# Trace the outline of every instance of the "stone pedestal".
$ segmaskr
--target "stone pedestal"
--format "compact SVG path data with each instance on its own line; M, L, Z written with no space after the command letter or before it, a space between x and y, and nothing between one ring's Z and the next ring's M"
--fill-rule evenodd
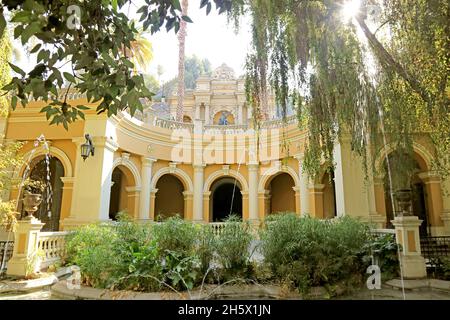
M7 276L25 277L33 273L38 271L39 266L37 254L38 254L38 249L39 233L44 224L39 220L34 217L30 219L18 221L17 229L16 229L13 255L7 264Z
M423 221L416 216L400 216L391 221L395 227L397 243L401 245L400 264L402 269L403 277L406 279L418 279L427 277L425 260L421 254L419 231L419 227Z

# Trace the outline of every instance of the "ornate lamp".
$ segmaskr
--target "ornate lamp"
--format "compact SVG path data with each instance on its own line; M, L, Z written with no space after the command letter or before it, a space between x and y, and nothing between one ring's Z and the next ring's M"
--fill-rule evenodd
M94 156L94 152L95 148L93 144L92 140L89 134L85 134L86 141L85 143L81 145L81 155L84 161L91 155Z

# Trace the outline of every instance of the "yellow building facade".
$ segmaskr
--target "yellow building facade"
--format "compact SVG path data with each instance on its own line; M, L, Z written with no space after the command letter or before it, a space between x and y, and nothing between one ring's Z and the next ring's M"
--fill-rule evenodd
M322 219L348 215L386 227L392 218L392 211L384 176L373 175L366 179L361 160L351 152L350 139L342 138L335 147L335 168L331 178L327 172L314 179L307 178L302 163L307 132L299 128L295 116L288 116L287 121L279 119L272 99L270 99L269 119L263 122L259 131L252 127L251 111L245 103L244 80L235 77L231 69L223 65L209 77L199 77L196 89L186 93L185 106L185 122L172 121L176 106L176 94L168 97L162 114L151 106L135 118L124 112L110 118L95 113L95 105L87 104L86 98L76 93L71 94L71 103L82 104L92 107L86 114L86 119L70 125L67 131L60 126L49 126L44 114L39 112L46 103L34 100L25 108L19 107L0 123L6 141L27 141L21 151L31 170L40 166L46 151L43 146L35 147L32 142L42 134L48 142L51 160L52 192L51 217L44 221L48 230L67 230L87 223L114 220L118 212L126 212L135 219L141 221L161 219L178 214L185 219L205 223L221 222L229 213L257 223L270 214L289 211ZM416 161L421 170L414 180L419 200L414 205L414 213L424 220L423 235L450 235L450 180L443 180L430 169L433 159L432 146L424 139L418 138L414 145ZM96 152L85 160L81 156L80 146L84 143L86 133L92 137ZM377 151L376 166L381 169L387 155L394 151L389 146ZM20 199L20 191L14 188L6 197ZM22 179L26 166L15 171L15 178Z

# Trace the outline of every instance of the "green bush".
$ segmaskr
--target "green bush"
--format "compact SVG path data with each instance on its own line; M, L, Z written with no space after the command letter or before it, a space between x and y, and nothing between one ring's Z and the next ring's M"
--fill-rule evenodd
M197 230L191 223L183 221L177 218L170 219L163 224L151 226L138 224L132 221L124 215L120 215L117 224L99 225L90 225L80 229L70 236L67 242L67 261L80 267L84 282L94 287L116 289L123 289L141 291L157 291L171 286L177 290L191 289L198 282L200 263L195 252L195 245Z
M253 238L250 227L249 222L244 222L239 218L235 216L230 216L224 221L225 225L220 233L215 240L215 247L217 255L217 259L222 268L222 276L227 280L234 277L245 276L249 274L250 268L250 244Z
M198 235L198 240L196 252L200 260L200 272L204 275L208 272L214 259L215 247L215 236L212 228L207 224L203 225L200 225L200 229Z
M108 226L93 225L89 225L80 229L69 236L66 244L67 252L67 263L72 264L79 265L84 282L95 287L105 288L111 285L114 280L113 276L118 267L119 269L122 262L119 256L116 254L114 244L117 239L117 235L112 228Z
M300 217L294 214L281 214L271 217L264 230L260 232L262 251L266 262L272 269L274 275L279 281L286 283L302 292L307 292L311 286L329 286L351 279L353 275L363 275L367 266L364 261L365 251L365 245L368 240L368 227L364 224L348 217L324 221L307 217Z
M442 264L443 276L443 280L449 280L450 282L450 258L448 257L442 259Z
M396 277L400 275L400 268L398 256L398 246L396 242L394 234L384 234L382 235L375 235L370 237L370 239L365 246L365 250L367 251L366 261L369 263L372 263L372 254L378 258L378 264L382 273L382 280L388 280Z
M178 217L172 217L167 219L162 223L153 225L151 230L153 239L157 242L161 251L169 250L170 251L190 253L194 251L196 242L198 235L198 230L193 223L184 220Z

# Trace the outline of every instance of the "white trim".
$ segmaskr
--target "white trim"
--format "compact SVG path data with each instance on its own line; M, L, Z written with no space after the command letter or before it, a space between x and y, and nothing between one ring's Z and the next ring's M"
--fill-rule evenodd
M383 147L378 153L375 162L375 170L378 172L382 172L383 161L385 160L386 156L395 150L395 149L392 142ZM426 170L430 170L433 158L434 158L430 152L422 145L416 142L413 142L413 151L417 153L424 160L427 167Z
M183 190L194 193L193 192L194 189L192 180L191 179L188 174L179 168L168 167L164 167L160 169L154 174L154 175L151 181L151 190L152 190L156 189L156 185L158 181L163 175L170 174L175 175L176 177L181 179L184 185L185 189L187 185L187 190Z
M293 179L294 181L294 188L300 188L300 180L298 175L295 171L294 169L289 166L285 165L281 165L283 166L273 166L265 171L261 176L258 187L258 192L260 193L265 191L265 188L268 181L272 178L281 173L286 173L290 175Z
M54 146L49 146L49 154L57 158L61 161L64 169L64 177L73 177L73 169L72 164L69 158L64 151ZM23 159L30 162L38 157L46 154L45 148L42 145L38 147L31 150L27 152L23 155ZM19 176L30 163L24 163L19 169L14 171L13 178L18 178ZM33 158L29 159L31 155Z
M114 160L112 168L112 171L117 167L121 165L125 167L130 170L134 178L135 182L135 187L139 189L141 188L141 177L138 169L134 162L129 159L130 158L124 157L119 157Z
M236 171L231 169L227 170L221 169L209 175L204 184L203 194L204 193L209 192L212 185L218 178L223 177L232 177L239 181L241 185L242 189L241 192L248 192L248 185L243 175Z

